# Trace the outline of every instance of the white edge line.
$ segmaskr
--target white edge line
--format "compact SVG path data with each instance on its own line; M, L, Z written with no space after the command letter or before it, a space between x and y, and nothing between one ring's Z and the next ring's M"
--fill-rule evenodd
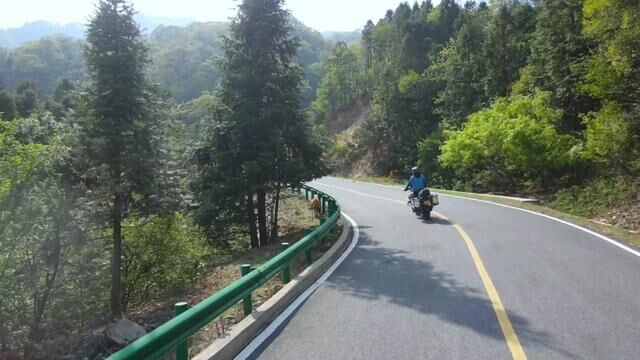
M456 195L446 194L439 194L446 197L451 197L474 201L486 203L507 208L525 212L559 222L569 226L583 231L609 243L635 256L640 257L640 251L638 251L606 236L581 226L549 215L525 209L498 203L492 201L473 198ZM401 187L395 186L365 182L353 180L353 182L364 184L368 184L388 188L397 189ZM338 178L333 178L348 182L352 180L345 180ZM435 191L433 192L437 193L439 192Z
M640 252L606 236L581 226L549 215L537 212L531 210L525 209L503 204L497 203L491 201L472 198L454 195L444 194L439 194L446 197L451 197L469 200L491 204L511 209L517 210L539 216L552 220L556 221L574 228L581 230L585 232L609 243L635 256L640 257Z
M302 304L306 300L325 282L350 254L357 245L359 237L359 231L357 223L349 216L342 211L342 215L349 221L354 232L350 245L328 270L296 299L265 329L246 347L235 358L235 360L245 360L250 356L277 330Z

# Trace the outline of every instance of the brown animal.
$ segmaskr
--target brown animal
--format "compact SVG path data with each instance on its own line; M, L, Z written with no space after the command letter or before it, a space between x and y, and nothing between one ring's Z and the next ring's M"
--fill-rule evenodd
M312 214L313 218L318 219L321 217L321 208L320 201L319 199L314 197L310 202L309 209L312 210Z

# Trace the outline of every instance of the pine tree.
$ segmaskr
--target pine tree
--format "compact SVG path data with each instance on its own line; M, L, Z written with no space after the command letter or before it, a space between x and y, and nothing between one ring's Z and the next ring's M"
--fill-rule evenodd
M362 42L364 46L365 50L365 64L367 70L371 68L373 60L373 41L372 34L375 28L375 26L372 20L368 20L362 31Z
M494 8L490 22L486 30L486 41L484 49L487 65L487 75L485 79L485 85L488 98L493 99L508 95L511 84L517 80L520 73L520 69L526 66L530 53L532 33L535 29L535 10L528 2L510 1L501 3Z
M435 63L428 71L431 78L435 81L444 84L443 88L438 94L436 102L438 106L437 112L441 115L445 121L456 126L461 126L466 120L467 116L480 109L488 103L482 83L486 75L486 62L482 50L485 43L485 28L489 18L489 11L484 7L466 9L462 22L462 27L441 53Z
M91 115L82 126L82 153L88 169L88 177L95 179L92 192L96 194L97 203L107 212L112 233L113 249L111 264L111 312L115 317L122 313L121 296L122 222L131 210L140 207L151 194L157 155L153 140L153 130L157 123L149 115L149 88L145 75L145 68L148 63L148 51L143 41L140 30L134 19L134 9L123 0L100 0L88 26L85 54L91 80L91 85L88 103Z
M209 229L216 228L227 221L246 223L250 234L252 247L267 244L277 231L277 207L280 190L288 184L295 184L319 175L321 170L319 166L320 150L310 141L307 123L299 108L299 100L302 77L301 69L292 63L298 47L298 42L292 35L288 12L284 9L282 0L244 0L239 6L239 11L231 26L231 34L224 42L225 58L219 63L222 76L221 89L218 95L221 105L214 112L214 120L204 142L197 152L198 176L194 186L199 206L196 215L200 223ZM273 211L269 214L267 203L271 199ZM270 214L271 235L268 230Z
M582 126L579 114L591 111L591 104L589 99L581 95L578 89L581 76L576 65L581 62L589 50L589 45L583 34L583 27L582 0L541 0L536 28L532 43L532 54L529 60L531 68L534 86L545 91L551 91L554 96L554 105L562 108L565 112L563 123L564 130L571 131L579 130Z

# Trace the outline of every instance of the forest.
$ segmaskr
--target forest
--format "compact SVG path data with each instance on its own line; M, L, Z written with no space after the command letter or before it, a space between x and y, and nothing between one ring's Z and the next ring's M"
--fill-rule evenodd
M357 41L349 33L322 34L305 26L286 11L284 0L239 1L238 15L229 23L193 23L187 26L159 26L145 36L135 20L135 5L123 0L98 0L96 10L89 18L84 40L53 35L0 51L0 353L14 353L30 360L74 354L75 339L118 316L142 309L150 302L182 290L204 275L235 249L255 249L277 240L279 199L287 188L328 174L382 176L418 165L435 188L537 196L563 211L589 217L611 213L613 223L634 230L640 227L640 3L626 0L511 0L461 3L451 0L404 3L365 23Z
M622 208L621 225L634 229L640 226L637 216L640 164L640 4L627 1L567 0L467 2L461 6L456 1L444 0L434 7L430 0L412 4L403 3L376 22L370 21L363 28L361 42L350 45L339 43L323 64L324 77L310 112L319 132L333 142L329 157L337 173L348 175L369 175L386 176L394 169L404 173L417 164L435 187L468 191L531 195L546 199L553 207L582 216L600 215L615 207ZM366 115L362 122L336 134L329 134L345 116L353 113Z
M34 359L87 357L80 347L90 347L89 356L104 356L103 343L94 344L93 330L169 296L177 295L231 257L275 242L279 236L280 198L286 190L329 172L322 162L322 147L313 134L304 109L319 78L309 71L330 48L324 38L291 17L280 1L243 1L232 23L194 23L188 27L162 26L146 37L135 19L135 7L125 0L99 0L86 28L86 40L53 36L0 51L0 262L0 356Z

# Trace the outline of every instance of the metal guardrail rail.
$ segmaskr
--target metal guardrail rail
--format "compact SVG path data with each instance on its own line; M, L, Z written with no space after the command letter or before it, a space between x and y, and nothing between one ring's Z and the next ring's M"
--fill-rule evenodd
M312 263L311 249L323 241L327 234L334 229L340 216L340 208L334 198L314 188L304 185L303 190L308 201L315 197L320 200L321 211L324 215L320 220L320 225L308 233L300 240L291 245L287 243L282 243L282 251L262 265L254 269L247 265L241 267L242 277L191 308L185 303L176 303L176 316L151 332L109 357L108 360L127 360L158 359L176 349L176 360L187 360L188 354L189 338L227 310L241 301L243 302L245 317L253 311L251 296L252 292L277 275L282 274L283 283L288 283L290 279L290 264L300 256L304 256L308 265Z

